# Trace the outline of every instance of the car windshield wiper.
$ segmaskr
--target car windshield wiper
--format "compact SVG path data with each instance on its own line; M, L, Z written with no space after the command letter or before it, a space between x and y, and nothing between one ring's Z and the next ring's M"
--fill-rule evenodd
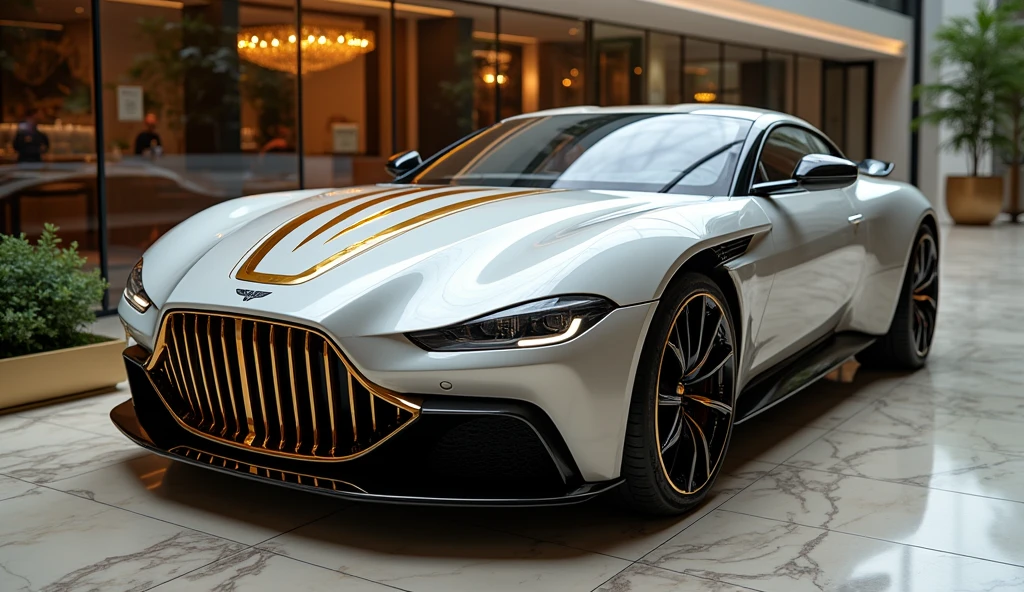
M709 154L681 172L667 184L657 191L660 193L667 193L684 178L692 172L704 164L735 146L743 143L745 140L738 140L723 146Z

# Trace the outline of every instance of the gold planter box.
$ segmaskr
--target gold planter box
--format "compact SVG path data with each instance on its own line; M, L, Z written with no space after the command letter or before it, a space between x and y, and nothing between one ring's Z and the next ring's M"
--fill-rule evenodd
M27 405L47 400L105 390L112 390L117 383L127 380L122 354L126 344L124 340L112 340L99 343L10 358L0 359L0 410Z
M957 224L976 225L989 225L996 219L1002 210L1003 202L1003 179L999 177L975 177L949 176L946 180L946 206L951 217Z

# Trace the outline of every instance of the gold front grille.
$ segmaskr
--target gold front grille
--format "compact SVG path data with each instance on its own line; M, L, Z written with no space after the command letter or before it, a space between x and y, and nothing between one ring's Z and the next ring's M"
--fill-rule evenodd
M369 451L415 419L419 413L418 402L369 383L352 368L332 342L316 331L288 324L238 316L185 312L167 313L148 370L159 375L171 392L162 394L165 403L181 424L197 434L231 444L284 456L326 460L348 459Z

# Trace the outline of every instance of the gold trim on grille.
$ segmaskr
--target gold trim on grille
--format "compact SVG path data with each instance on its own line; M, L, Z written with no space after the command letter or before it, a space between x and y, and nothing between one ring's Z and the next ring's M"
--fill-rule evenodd
M333 341L318 330L289 323L240 315L172 310L162 320L154 351L145 365L152 381L162 373L164 388L155 389L177 423L195 435L234 447L291 458L320 461L348 460L369 452L413 422L420 413L420 401L374 385L356 371ZM382 425L378 405L391 405L395 410ZM229 398L232 415L228 416L224 398ZM287 425L286 415L294 419L294 425ZM226 335L234 332L234 346ZM203 341L199 334L205 329L207 336ZM239 407L244 407L244 417L239 417ZM213 334L219 328L220 340Z

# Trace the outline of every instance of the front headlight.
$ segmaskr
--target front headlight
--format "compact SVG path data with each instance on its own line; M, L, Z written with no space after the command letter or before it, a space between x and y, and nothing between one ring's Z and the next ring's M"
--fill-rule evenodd
M152 304L143 287L142 278L143 261L141 260L135 264L130 273L125 290L125 297L129 304L136 310L141 313L145 313Z
M410 333L406 336L420 347L429 351L461 351L521 348L556 344L567 341L586 331L616 307L606 299L595 296L558 296L530 302L457 325L431 330Z

